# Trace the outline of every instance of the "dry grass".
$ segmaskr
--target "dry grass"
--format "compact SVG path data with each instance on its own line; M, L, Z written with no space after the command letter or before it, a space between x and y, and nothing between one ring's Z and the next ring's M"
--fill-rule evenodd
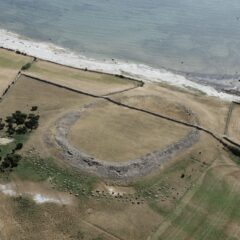
M41 61L37 61L37 62L33 64L31 68L27 73L33 76L48 80L48 81L72 88L78 90L93 94L100 95L104 95L112 92L119 91L135 86L136 83L133 81L129 81L126 79L121 79L121 78L105 74L100 74L87 71L77 70L54 64Z
M137 158L150 152L161 149L177 141L188 133L189 128L143 113L125 108L107 102L103 102L91 109L78 120L71 128L69 136L70 142L83 151L99 159L111 161L125 161Z
M146 239L155 228L163 221L163 217L158 214L151 209L147 204L137 205L127 204L123 204L120 202L113 204L109 203L105 201L100 201L95 207L92 213L86 216L86 220L91 223L113 234L121 239L127 239L135 240Z
M192 121L192 117L187 114L185 110L189 110L193 112L199 120L201 126L221 134L223 134L229 105L230 103L222 101L221 99L197 94L185 91L180 91L175 88L154 84L145 84L145 87L136 89L132 91L117 95L115 98L117 99L121 98L127 103L134 106L141 107L147 110L153 111L167 116L175 118L179 120L188 121ZM143 96L154 96L154 98L147 98ZM128 97L135 97L134 101L130 98L125 98Z
M15 78L19 70L21 70L21 67L28 62L32 60L30 59L32 58L16 54L13 52L8 51L3 49L0 49L0 98L4 92L13 81Z
M239 177L234 176L237 170L239 175L239 168L231 165L227 166L227 165L222 166L220 165L210 169L200 182L196 189L192 190L194 194L185 204L181 211L173 213L168 224L164 224L160 227L158 232L153 239L172 239L176 240L185 239L207 239L211 240L220 239L228 239L237 240L239 236L237 235L240 218L240 214L238 206L240 197L239 192L240 186L239 181ZM228 230L232 228L232 232Z
M79 207L73 206L61 206L54 204L49 204L37 205L31 200L25 197L12 198L0 195L1 210L0 214L1 218L0 222L1 226L1 239L28 240L37 240L41 239L46 240L50 239L57 240L61 239L64 240L82 239L87 240L93 240L100 236L105 240L112 240L113 238L109 237L105 232L98 228L90 225L87 225L79 218L83 213Z
M240 116L240 105L235 104L233 108L233 109L230 120L228 127L228 135L235 140L239 142L240 142L240 120L239 122Z
M32 106L37 106L39 107L37 112L40 116L40 127L35 131L31 135L29 140L26 145L28 147L35 147L44 156L45 152L47 155L48 153L46 146L43 142L43 137L48 130L50 124L54 121L62 114L72 108L77 108L83 105L83 104L91 102L93 99L89 97L68 91L61 88L55 87L48 84L42 83L27 77L22 76L16 83L9 91L9 93L3 100L0 104L1 112L1 116L4 117L8 115L17 110L24 112L29 112Z
M195 123L195 118L193 114L191 113L190 109L188 109L182 104L178 102L176 102L170 98L163 98L162 99L161 94L157 95L156 96L154 92L149 91L149 96L148 93L148 92L147 92L143 94L141 92L142 88L141 90L136 90L136 91L132 93L129 92L125 97L120 97L118 100L122 103L139 108L164 115L169 116L175 119L184 121L186 122ZM138 95L136 94L141 93Z
M202 132L199 142L186 151L176 156L160 170L134 183L122 186L113 184L115 191L135 193L127 199L103 196L92 196L78 199L71 195L76 204L61 206L54 204L48 204L38 205L26 198L13 198L0 194L0 239L24 240L37 239L69 240L78 239L91 240L95 239L114 240L119 239L134 240L157 239L182 240L186 239L211 240L239 239L240 217L239 204L240 200L239 167L231 160L229 155L220 144ZM149 115L124 108L100 100L95 107L87 110L86 114L72 127L69 138L79 148L104 160L129 160L165 146L176 141L187 133L189 129ZM34 105L40 106L37 113L41 115L40 126L30 137L26 145L25 154L30 147L34 147L43 156L49 156L55 149L49 150L43 142L43 136L50 130L56 120L66 112L72 109L78 109L85 104L96 101L96 99L75 93L22 76L12 88L0 104L1 116L5 116L17 110L27 112ZM188 115L187 109L192 110L198 118L201 125L219 133L223 133L229 104L217 99L162 86L148 84L144 87L114 97L125 103L173 117L185 121L192 121L192 116ZM51 81L59 80L61 84L99 94L104 94L115 89L126 87L125 83L113 81L113 77L74 70L43 62L38 62L31 70L33 74ZM50 195L62 195L51 188L49 182L28 183L19 181L16 170L13 180L19 191L32 189L42 191ZM237 120L239 115L239 109L235 107L229 127L229 133L234 138L239 139ZM7 55L3 60L22 57L2 50L0 56ZM139 205L131 202L136 195L145 201ZM101 183L96 189L108 190L105 184ZM1 61L0 68L7 67ZM16 65L8 68L16 69Z

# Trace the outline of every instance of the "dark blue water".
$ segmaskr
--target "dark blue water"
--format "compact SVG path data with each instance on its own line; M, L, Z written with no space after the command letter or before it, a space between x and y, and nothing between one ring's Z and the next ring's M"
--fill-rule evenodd
M98 58L114 58L142 63L155 67L161 67L186 72L207 73L220 75L225 74L238 74L240 63L240 0L234 0L123 0L119 1L111 0L0 0L0 28L7 29L18 33L36 40L48 41L75 51L87 56Z

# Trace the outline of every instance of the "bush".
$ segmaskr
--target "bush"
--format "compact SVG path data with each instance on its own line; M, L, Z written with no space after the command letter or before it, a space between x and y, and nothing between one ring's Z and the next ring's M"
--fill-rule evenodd
M21 70L26 71L24 70L28 70L31 66L31 63L29 63L25 64L24 66L22 66Z
M35 111L39 108L37 106L32 106L31 111Z
M232 146L228 146L228 148L235 156L240 157L240 149L236 147Z
M7 116L6 120L4 121L10 124L15 123L15 121L14 117L10 116Z
M15 150L19 150L22 149L23 145L22 143L18 143L15 148Z
M0 131L4 129L5 125L4 123L0 123Z
M10 136L14 134L15 133L15 129L13 128L8 128L7 132Z
M16 111L16 112L12 114L12 117L17 125L19 125L24 124L24 123L27 118L27 114L23 113L20 111Z
M24 127L20 127L16 129L16 133L19 134L26 134L27 133L27 129L26 126L22 126Z
M0 168L0 169L3 173L5 170L10 170L15 167L17 167L19 162L21 159L21 155L13 153L12 154L8 154L3 160L1 163Z

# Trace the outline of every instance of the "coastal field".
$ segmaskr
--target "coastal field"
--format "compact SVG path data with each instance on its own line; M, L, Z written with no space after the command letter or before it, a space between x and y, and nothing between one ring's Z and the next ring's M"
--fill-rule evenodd
M32 60L31 58L26 56L18 55L13 52L8 51L3 49L0 49L0 96L2 96L15 79L17 75L19 70L21 70L21 67Z
M229 148L228 143L224 138L230 103L195 91L179 89L162 84L145 84L119 77L73 69L36 59L33 63L29 57L0 50L0 62L0 86L7 79L1 73L13 66L15 73L21 72L17 79L2 97L0 104L0 171L0 238L21 240L36 239L71 240L75 239L94 240L184 240L188 239L199 240L235 240L239 239L240 220L239 201L240 158L237 143ZM238 111L237 106L233 111L229 124L229 136L233 142L238 139L237 123ZM14 164L7 165L9 158L11 163L16 157L18 161ZM21 68L29 62L31 63L25 70Z
M133 106L138 107L158 113L178 120L200 125L210 130L220 134L223 134L227 117L230 102L226 102L218 98L208 97L205 95L198 92L190 91L179 89L169 86L162 84L150 84L146 83L144 88L138 88L128 92L123 93L119 95L114 96L115 99L119 98L121 102Z
M63 86L95 95L105 95L114 92L122 91L126 89L135 87L139 84L137 81L126 79L121 78L110 75L97 73L86 71L86 69L82 71L51 63L38 60L38 61L34 63L30 69L28 69L27 74L31 75L31 76L46 80L51 83L59 84Z

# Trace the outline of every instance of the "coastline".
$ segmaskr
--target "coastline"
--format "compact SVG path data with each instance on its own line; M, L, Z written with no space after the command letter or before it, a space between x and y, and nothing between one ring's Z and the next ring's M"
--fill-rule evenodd
M186 76L163 69L156 69L146 65L126 62L114 60L110 61L100 61L80 55L78 55L71 51L47 42L38 42L27 39L17 34L1 29L0 30L0 48L12 51L18 51L28 56L37 58L49 62L73 68L95 72L121 76L134 80L144 82L149 82L164 83L181 88L188 89L194 89L202 92L211 97L217 97L226 101L240 101L240 97L236 95L227 93L223 91L220 91L211 86L203 85L189 80Z

